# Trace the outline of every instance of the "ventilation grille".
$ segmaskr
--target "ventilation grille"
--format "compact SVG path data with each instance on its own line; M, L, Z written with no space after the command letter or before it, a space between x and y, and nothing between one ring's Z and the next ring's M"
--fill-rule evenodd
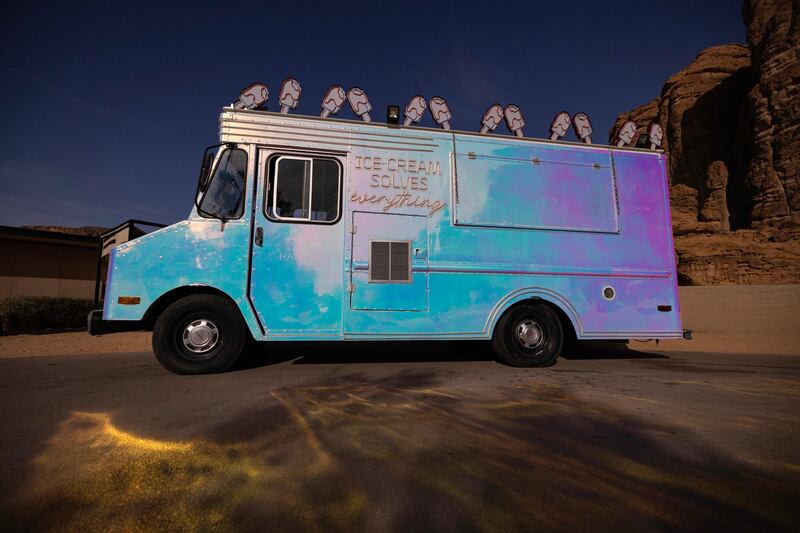
M386 282L391 281L390 274L390 242L381 242L373 241L371 249L370 270L370 281L382 281Z
M410 241L371 241L370 246L369 281L388 283L394 282L405 283L411 282L411 270Z

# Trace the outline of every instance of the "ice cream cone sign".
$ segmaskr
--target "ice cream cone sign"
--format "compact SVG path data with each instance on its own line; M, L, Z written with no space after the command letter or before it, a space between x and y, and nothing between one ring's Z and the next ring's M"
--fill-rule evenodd
M550 131L551 133L550 140L557 140L565 135L569 129L571 120L570 115L566 112L562 111L555 116L551 124Z
M320 116L324 118L330 115L336 115L340 110L346 99L346 94L343 88L338 85L332 85L327 92L322 101L322 111Z
M363 121L370 122L371 118L369 114L372 108L367 96L363 89L356 87L351 87L347 94L347 98L354 113L362 118Z
M420 95L414 95L405 107L405 116L404 125L407 126L412 124L419 123L422 118L423 117L428 105L424 97Z
M290 77L283 81L279 97L280 105L281 103L280 113L287 114L292 109L297 107L302 90L301 86L296 79Z
M493 103L486 111L483 116L481 123L482 126L480 132L481 133L493 132L498 126L504 118L504 112L502 106L497 103Z
M429 107L434 121L446 130L451 130L449 121L453 119L447 103L443 98L436 96L430 99Z
M519 137L523 137L523 128L525 124L523 115L519 107L513 104L509 104L504 110L505 120L510 131Z
M239 109L257 109L267 101L269 97L269 92L267 86L262 83L253 83L244 88L240 93L239 98L233 105L234 108Z
M572 120L575 133L580 140L587 144L591 144L592 142L591 135L593 131L589 117L586 113L577 113Z
M650 142L650 149L654 150L661 147L663 135L663 130L659 123L653 121L649 126L648 131L648 135Z
M637 129L636 123L631 120L627 120L619 129L617 133L616 140L616 146L621 147L631 143L636 133Z

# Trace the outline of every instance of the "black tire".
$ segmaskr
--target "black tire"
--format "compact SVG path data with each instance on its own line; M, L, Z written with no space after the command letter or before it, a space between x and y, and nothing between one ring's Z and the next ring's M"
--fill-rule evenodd
M542 367L554 364L561 352L564 341L563 327L557 315L548 305L531 301L519 304L508 310L497 323L492 340L492 346L495 353L502 362L514 367Z
M239 311L230 300L222 296L206 294L198 294L184 297L169 305L158 318L153 331L152 344L156 357L163 367L176 374L201 374L221 372L232 366L239 358L243 351L249 336Z

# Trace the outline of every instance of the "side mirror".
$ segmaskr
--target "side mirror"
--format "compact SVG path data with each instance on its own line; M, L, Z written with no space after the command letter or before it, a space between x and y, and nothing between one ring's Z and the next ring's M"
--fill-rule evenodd
M204 192L208 186L211 168L213 164L214 157L214 153L213 149L216 147L211 147L205 151L202 162L200 172L198 179L198 192Z

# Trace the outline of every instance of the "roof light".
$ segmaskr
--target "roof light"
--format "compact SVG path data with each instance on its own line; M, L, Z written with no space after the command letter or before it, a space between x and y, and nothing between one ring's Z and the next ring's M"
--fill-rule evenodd
M450 124L449 122L452 118L447 102L442 97L434 96L430 101L429 105L432 117L436 123L446 130L450 130Z
M256 109L266 102L269 97L269 92L267 87L264 83L252 83L240 92L239 99L232 106L238 109Z
M424 97L420 95L414 95L405 107L405 116L404 125L407 126L413 123L419 123L422 118L423 117L428 105Z
M386 120L387 124L391 124L395 125L399 124L399 120L400 110L399 106L395 105L388 105L387 108L387 116Z
M280 91L279 100L281 104L280 113L287 114L292 109L297 107L302 90L301 86L296 79L290 77L284 80Z
M569 129L571 120L570 115L566 112L562 111L557 114L552 121L550 129L551 133L550 140L557 140L565 135Z
M320 117L325 118L330 115L335 115L338 113L346 99L346 95L344 89L338 85L332 85L329 89L322 101L322 111Z
M619 129L617 133L616 140L616 146L621 147L626 145L630 143L633 139L637 131L637 127L635 122L631 120L627 120Z
M519 107L514 104L510 104L505 108L504 112L506 123L510 131L519 137L523 136L523 128L525 124L523 115Z
M574 129L577 137L586 144L592 144L591 135L593 131L589 117L586 113L577 113L572 120Z
M363 121L370 122L371 118L369 112L372 108L365 92L360 87L351 87L347 94L347 98L354 113L362 118Z

